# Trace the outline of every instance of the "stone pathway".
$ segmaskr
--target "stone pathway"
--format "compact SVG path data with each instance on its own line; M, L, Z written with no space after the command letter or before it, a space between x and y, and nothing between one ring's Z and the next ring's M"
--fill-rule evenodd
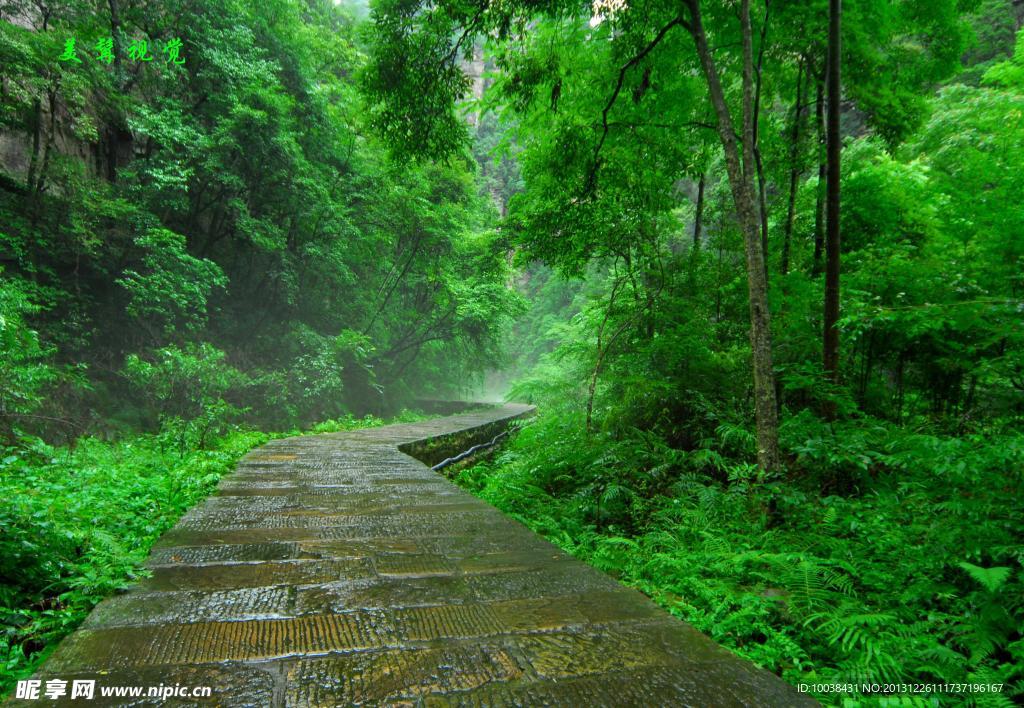
M397 446L489 425L484 433L529 410L527 406L509 406L406 425L273 441L246 456L213 496L193 509L157 543L148 562L154 575L96 607L83 627L65 640L39 672L43 692L49 679L83 679L96 680L95 700L64 700L69 705L194 705L307 706L370 705L795 706L814 703L774 676L739 659L640 595L571 557L398 450ZM103 686L210 687L210 699L100 698ZM55 704L44 699L11 705Z

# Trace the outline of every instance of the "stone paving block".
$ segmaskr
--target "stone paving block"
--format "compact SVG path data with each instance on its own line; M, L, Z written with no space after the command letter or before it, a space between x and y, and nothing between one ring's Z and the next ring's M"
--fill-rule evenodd
M515 571L530 571L547 569L559 561L571 561L570 557L553 548L549 549L532 549L470 555L457 559L456 564L460 571L468 575Z
M501 554L516 551L525 551L534 550L542 554L552 553L557 548L545 540L531 533L502 534L497 536L474 534L458 534L450 533L422 539L418 542L426 550L444 555L453 559L489 554Z
M474 594L480 600L501 600L550 596L576 595L582 597L591 592L610 592L619 590L623 587L607 576L594 572L578 563L555 563L544 565L527 571L501 572L467 575L467 579Z
M398 608L428 605L459 604L473 601L465 580L459 577L445 576L416 578L370 579L344 581L296 588L295 610L297 614L340 612L368 608Z
M435 575L452 575L455 571L455 565L450 562L442 556L433 554L387 553L374 555L373 562L377 575L384 577L419 577Z
M514 600L484 605L496 617L503 632L525 633L564 630L583 625L586 621L585 615L577 609L573 597L546 598Z
M373 652L345 656L305 660L290 668L286 675L285 706L300 707L400 704L407 700L415 705L417 697L434 693L444 694L517 679L523 675L523 669L507 649L499 645L457 645L435 648L406 649L401 651Z
M437 536L480 534L507 534L509 529L497 520L474 518L429 518L433 515L426 515L426 518L413 516L382 515L374 518L367 518L356 523L342 524L325 524L318 534L320 538L335 539L389 538L393 537L408 538L421 538Z
M230 622L205 622L186 624L164 624L140 630L132 627L78 631L62 644L46 664L52 674L74 669L117 670L146 666L170 666L221 663L231 661L264 661L269 659L399 646L391 621L383 613L370 611L330 615L313 615L295 618Z
M743 706L762 706L771 704L743 703L717 686L711 685L702 680L700 672L687 667L646 669L633 671L613 671L602 675L564 680L521 681L505 683L491 683L474 690L444 693L438 692L426 696L421 705L431 708L489 708L493 706L546 706L570 708L611 708L664 706L674 708L739 708Z
M498 614L491 607L475 604L462 604L404 608L398 609L392 612L399 635L405 641L425 641L435 639L454 638L483 637L501 634L509 630L502 622Z
M279 561L256 563L182 566L160 566L152 569L152 577L140 581L137 586L142 591L204 589L222 589L263 586L307 584L317 582L331 582L342 578L367 577L373 574L368 559L336 559L331 561L309 560Z
M156 592L148 593L136 592L112 597L99 604L89 616L83 626L94 629L119 626L193 622L284 618L292 616L292 590L286 586L245 588L211 592L191 591Z
M360 557L367 557L382 553L406 553L413 554L420 553L422 549L415 539L389 538L377 538L376 539L326 540L320 539L298 542L299 553L306 557L333 558Z
M181 546L203 546L228 544L264 543L302 541L316 541L323 529L274 529L270 528L254 529L221 529L203 530L174 527L166 533L154 544L154 548L161 548Z
M589 628L585 631L573 631L524 635L516 638L516 642L538 675L551 679L599 674L624 668L672 666L693 663L742 663L734 655L710 641L703 635L686 625L681 631L677 621L667 617L650 623L623 623Z
M151 553L146 565L152 567L167 565L191 565L220 563L282 560L296 558L299 552L299 544L292 543L270 542L269 543L241 544L229 544L206 546L169 546L156 549Z
M363 523L360 517L355 515L311 513L307 512L284 512L272 514L262 514L251 512L245 515L222 513L210 511L196 517L182 520L176 528L187 530L214 530L311 528L316 529L331 526L345 526Z
M308 510L311 505L304 505L290 495L261 495L246 497L215 495L207 499L203 506L192 510L181 518L184 520L194 518L194 515L205 516L213 513L217 515L242 515L265 514L290 510Z
M222 479L218 485L214 497L221 496L240 496L264 494L268 495L285 494L299 490L300 486L296 484L294 480L289 480L277 482L259 480L255 481L248 481L240 478L237 472Z

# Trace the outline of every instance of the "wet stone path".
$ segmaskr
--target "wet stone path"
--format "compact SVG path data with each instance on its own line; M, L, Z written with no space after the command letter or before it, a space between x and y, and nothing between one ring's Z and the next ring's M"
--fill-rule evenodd
M399 450L397 445L494 424L527 412L526 406L507 406L407 425L277 440L249 453L211 498L194 508L156 544L148 563L153 576L97 606L82 628L66 639L37 674L45 690L47 679L96 680L96 698L64 700L67 704L313 706L368 705L793 706L813 703L774 676L739 659L635 592L571 557ZM101 686L172 686L212 688L209 699L100 698ZM55 704L43 698L12 705Z

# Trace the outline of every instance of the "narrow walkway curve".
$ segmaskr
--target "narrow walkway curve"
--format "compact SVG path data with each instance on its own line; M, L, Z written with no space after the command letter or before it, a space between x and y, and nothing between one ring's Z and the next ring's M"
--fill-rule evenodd
M406 425L276 440L248 454L212 497L191 510L156 544L148 563L154 575L96 607L83 627L64 641L39 672L39 679L96 680L96 699L65 701L70 705L195 705L308 706L369 705L794 706L815 704L776 677L736 657L639 594L573 558L399 450L426 439L476 430L483 433L531 410L526 405L507 406ZM172 686L212 688L211 700L100 699L102 686Z

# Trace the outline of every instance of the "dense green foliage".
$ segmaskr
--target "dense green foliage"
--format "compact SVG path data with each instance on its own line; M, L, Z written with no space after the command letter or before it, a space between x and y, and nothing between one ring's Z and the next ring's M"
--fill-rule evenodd
M6 456L0 463L0 493L11 502L0 509L0 524L5 529L0 541L0 615L4 629L0 639L0 692L7 693L16 678L24 677L62 637L75 628L98 601L140 576L140 567L154 541L189 507L211 492L217 481L245 451L269 438L262 433L233 433L210 450L192 451L182 456L166 440L155 437L138 437L111 444L92 438L80 439L74 449L58 449L40 444Z
M1024 7L1018 0L845 0L841 35L841 102L827 96L828 0L506 0L502 2L375 0L365 21L327 0L8 1L0 4L0 488L14 503L1 512L0 578L6 680L24 671L102 595L130 580L150 543L263 433L356 414L396 412L418 395L450 395L502 363L518 378L511 396L539 403L542 413L496 461L460 471L458 481L586 560L641 589L733 650L795 683L1000 683L1001 693L890 697L819 694L823 702L1009 705L1024 695L1024 140ZM841 261L838 372L824 351L823 271ZM181 37L186 63L129 61L126 43L144 37L156 46ZM841 160L826 157L825 105L841 108ZM839 219L827 219L825 175L842 195ZM105 35L116 39L111 63L96 61L91 48ZM68 37L78 38L80 63L57 60Z
M0 6L0 32L4 90L0 95L0 127L17 148L0 187L0 260L5 308L20 308L55 367L47 414L82 428L152 426L160 419L193 419L199 414L282 427L352 412L393 412L417 394L436 395L467 381L493 359L502 322L517 309L490 199L475 181L475 161L414 165L392 161L367 131L368 116L355 82L365 62L350 15L330 3L209 1L131 2L99 3L84 1L49 4L14 2ZM141 37L155 49L174 37L183 40L185 64L130 61L125 47ZM0 425L29 427L27 398L0 413ZM97 61L93 47L104 36L118 38L112 64ZM66 37L76 38L80 63L57 61ZM27 395L31 380L19 381L3 396ZM194 382L188 392L174 380Z

